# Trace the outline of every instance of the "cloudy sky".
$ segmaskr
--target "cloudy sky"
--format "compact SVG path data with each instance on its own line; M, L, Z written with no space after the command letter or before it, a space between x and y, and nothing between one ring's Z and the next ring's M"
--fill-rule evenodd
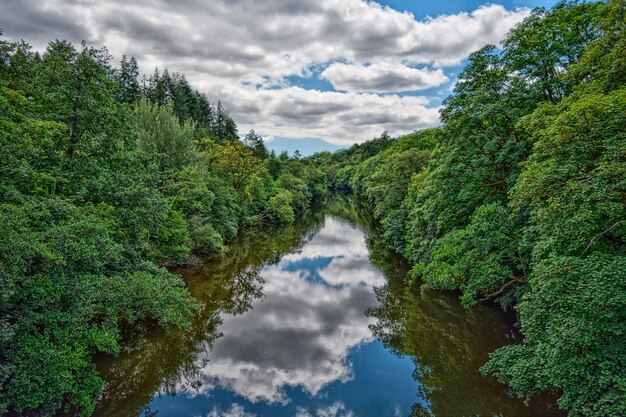
M184 73L193 86L206 93L212 101L222 100L243 133L253 128L276 149L299 150L305 154L324 149L331 150L367 140L386 130L393 136L438 124L440 103L450 92L456 77L469 53L488 43L498 43L513 26L524 18L534 6L552 6L555 0L504 0L489 4L479 0L382 0L378 2L359 0L73 0L0 0L0 25L6 38L13 40L23 38L41 51L52 38L65 39L78 43L83 40L95 46L106 45L117 59L124 53L137 57L142 72L151 73L156 66Z

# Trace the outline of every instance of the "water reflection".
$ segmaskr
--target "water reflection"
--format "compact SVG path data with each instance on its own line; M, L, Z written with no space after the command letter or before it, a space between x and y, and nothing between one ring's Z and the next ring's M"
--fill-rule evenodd
M366 308L377 303L371 287L384 282L383 274L369 263L364 237L361 232L334 217L328 217L321 231L298 252L286 256L277 264L262 268L261 275L264 279L263 298L253 302L251 311L243 316L225 315L220 329L224 336L215 343L213 350L201 356L209 360L202 370L202 386L197 393L204 394L218 387L228 389L251 402L287 403L289 399L284 391L288 387L300 387L309 395L315 395L330 382L350 380L351 374L347 359L349 349L373 338L367 326L374 321L363 314Z
M459 295L420 289L419 283L410 283L406 280L408 265L376 238L370 248L374 262L382 268L387 279L387 284L374 290L381 305L369 310L368 314L378 319L371 329L387 348L399 355L408 355L414 363L414 378L420 382L419 395L422 401L417 401L412 408L410 416L504 416L508 417L545 416L563 416L554 403L554 399L545 397L535 398L526 407L521 400L510 398L507 388L490 377L483 377L478 370L488 359L489 353L504 345L517 342L519 337L514 328L514 319L512 315L505 316L500 309L480 305L468 310L462 308L458 300Z
M202 360L213 347L214 342L222 336L220 326L223 321L223 314L235 315L242 314L250 309L253 301L262 297L263 278L259 275L264 264L279 261L282 256L304 245L321 227L324 217L323 213L310 215L297 224L282 229L276 232L255 229L242 234L223 257L214 260L200 267L183 271L188 289L201 305L188 329L173 328L166 331L151 329L147 332L133 332L134 338L125 343L126 348L117 359L108 356L97 358L97 367L107 384L95 412L95 416L136 416L142 413L152 415L151 401L155 395L174 396L181 392L187 392L202 388L201 371L206 364Z
M350 201L332 204L326 211L313 214L280 231L251 230L243 234L224 257L197 268L182 271L190 290L201 306L188 329L174 329L136 338L119 358L100 358L98 367L109 384L95 414L105 416L258 416L321 417L434 415L439 416L547 416L546 405L536 402L529 408L507 396L505 387L480 376L477 371L491 350L509 341L515 335L498 310L486 308L464 311L454 297L439 293L426 294L405 283L406 266L377 236L371 221Z

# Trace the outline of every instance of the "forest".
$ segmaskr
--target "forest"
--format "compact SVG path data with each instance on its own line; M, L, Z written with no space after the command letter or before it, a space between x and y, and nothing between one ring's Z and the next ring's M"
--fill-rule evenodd
M314 159L325 167L332 192L352 193L365 202L383 226L385 240L412 263L411 278L424 287L459 292L462 304L468 308L477 303L496 303L506 309L515 308L524 342L495 350L481 371L509 385L520 396L528 398L541 392L557 393L559 406L573 416L625 416L626 412L626 40L626 8L623 1L589 3L561 2L550 10L538 9L511 31L499 49L491 44L472 54L451 96L446 99L441 114L443 126L394 139L384 136L335 154L317 154Z
M53 40L41 55L24 42L0 42L0 414L51 415L60 410L90 415L103 384L91 360L96 353L118 354L127 334L174 325L184 327L195 305L181 278L166 268L219 255L242 228L291 223L333 194L348 194L365 204L382 228L384 240L413 265L408 279L415 287L456 292L467 310L481 302L514 311L523 341L495 350L480 371L496 378L523 399L550 392L570 417L626 416L626 9L623 0L559 3L551 9L537 8L498 45L487 45L472 54L441 111L442 126L392 138L388 134L334 153L323 152L304 158L269 152L254 130L240 137L236 124L220 103L212 104L181 75L158 70L140 79L135 58L124 57L116 69L107 50Z
M33 52L27 43L0 41L0 385L0 413L13 412L23 415L52 415L58 410L78 410L88 416L103 385L91 360L95 353L117 354L125 334L156 326L184 325L196 304L179 276L169 273L165 267L218 255L241 228L261 223L291 223L298 214L326 198L327 190L324 173L310 164L288 155L269 153L261 138L252 131L239 140L236 124L219 102L215 105L191 87L183 75L157 71L140 82L137 61L123 56L120 68L114 68L107 50L82 46L78 49L66 41L52 41L43 54Z

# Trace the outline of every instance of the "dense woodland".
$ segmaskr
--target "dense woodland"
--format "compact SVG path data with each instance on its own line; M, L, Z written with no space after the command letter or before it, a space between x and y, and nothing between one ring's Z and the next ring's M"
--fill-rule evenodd
M462 304L468 308L479 302L494 302L517 311L523 342L496 350L481 370L510 385L519 396L528 397L543 391L557 394L559 406L573 416L626 416L626 35L626 6L623 0L593 3L560 3L551 10L538 9L510 32L500 49L489 45L472 54L451 96L445 100L442 112L443 128L422 131L397 139L382 137L334 154L317 154L314 159L327 167L329 185L334 191L352 192L368 205L384 229L384 238L413 264L412 278L427 288L459 291Z
M24 43L0 42L0 414L49 415L61 410L90 414L103 384L91 360L95 353L118 353L125 334L173 324L184 326L196 305L179 276L167 272L166 266L221 253L242 226L289 223L329 193L355 194L381 223L384 239L411 263L413 285L458 292L466 309L477 303L495 303L516 312L524 342L496 350L481 371L509 385L517 395L527 398L542 392L554 393L570 416L626 416L626 20L624 0L590 3L562 2L550 10L536 9L498 46L489 45L472 54L441 114L444 126L393 139L387 135L339 152L297 158L270 153L253 130L240 140L235 123L220 103L213 105L181 76L164 70L140 79L136 60L124 56L116 69L107 51L54 40L41 55Z
M90 413L103 384L90 358L96 353L116 354L125 333L156 325L184 324L196 305L180 278L162 267L220 253L241 227L261 223L288 223L314 203L325 200L327 189L323 172L289 155L268 153L261 138L252 131L239 140L236 124L219 102L215 107L180 75L157 71L140 81L137 64L133 58L122 57L120 68L113 68L107 49L77 48L65 41L52 41L43 54L34 53L26 42L13 43L0 40L0 323L0 416L8 411L22 415L50 415L61 409Z

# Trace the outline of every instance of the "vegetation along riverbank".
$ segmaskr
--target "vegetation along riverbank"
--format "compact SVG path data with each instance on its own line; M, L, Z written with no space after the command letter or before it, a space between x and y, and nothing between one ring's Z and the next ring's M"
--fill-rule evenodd
M197 305L181 278L164 267L221 254L241 228L294 223L302 213L324 203L329 194L353 194L383 226L383 239L412 264L408 279L425 288L457 292L467 310L479 303L493 303L515 311L523 341L495 350L480 371L509 385L515 394L527 398L546 392L558 395L558 406L573 416L626 416L626 35L626 7L623 0L603 2L562 2L549 10L537 9L512 30L500 46L488 45L470 55L452 94L442 103L442 126L395 138L385 135L348 149L305 157L271 153L254 130L240 137L236 123L220 103L211 103L180 74L161 70L141 79L135 58L124 57L116 69L107 50L55 40L40 55L23 42L0 41L0 415L53 415L58 412L91 414L104 385L92 360L96 353L118 354L126 336L160 326L186 326Z

